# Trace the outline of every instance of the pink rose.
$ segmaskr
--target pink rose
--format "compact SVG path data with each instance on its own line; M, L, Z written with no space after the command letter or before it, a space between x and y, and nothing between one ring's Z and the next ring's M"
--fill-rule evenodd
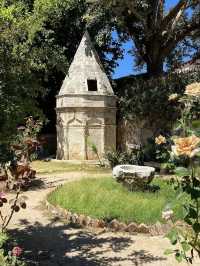
M0 192L0 199L6 198L6 194L4 192Z
M13 248L12 251L12 255L16 257L19 257L22 253L23 250L21 250L23 249L18 246L17 246Z

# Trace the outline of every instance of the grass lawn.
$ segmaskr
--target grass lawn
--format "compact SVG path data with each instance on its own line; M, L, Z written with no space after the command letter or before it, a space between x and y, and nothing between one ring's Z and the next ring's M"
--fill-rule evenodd
M171 185L166 180L156 179L151 183L160 186L160 190L154 193L152 192L130 192L120 184L110 177L102 177L104 178L92 179L86 179L79 181L68 183L54 191L49 195L48 200L53 204L58 205L71 211L76 213L88 215L94 218L102 218L108 220L116 218L117 219L124 222L133 222L151 224L155 223L157 221L162 221L161 217L163 209L164 209L168 203L173 210L174 210L176 219L182 219L184 215L184 211L181 203L186 199L186 195L179 196L179 192L175 191Z
M107 168L102 168L96 165L80 164L74 164L66 162L60 161L48 161L50 162L41 161L37 160L32 162L31 165L37 172L39 174L43 174L60 173L69 172L80 171L84 171L90 173L100 173L111 174L111 169Z

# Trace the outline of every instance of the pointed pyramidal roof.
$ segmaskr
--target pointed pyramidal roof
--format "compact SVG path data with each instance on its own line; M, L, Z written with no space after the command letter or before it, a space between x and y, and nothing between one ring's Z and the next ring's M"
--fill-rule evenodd
M109 80L102 65L95 49L92 43L89 35L87 31L86 31L82 39L69 70L61 88L59 95L72 94L86 94L93 95L91 94L100 95L112 95L114 94ZM97 91L93 91L91 92L88 88L88 81L97 81Z

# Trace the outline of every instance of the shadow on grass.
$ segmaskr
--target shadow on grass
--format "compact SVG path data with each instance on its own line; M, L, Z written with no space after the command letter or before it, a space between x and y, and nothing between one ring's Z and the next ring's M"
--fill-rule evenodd
M37 265L40 266L87 266L95 266L99 265L104 266L108 266L117 263L120 265L143 265L147 263L159 261L165 261L164 257L155 256L147 251L146 250L134 251L134 249L137 245L137 243L127 236L116 235L116 236L100 233L101 234L95 234L79 228L79 229L57 223L56 218L47 226L43 226L38 222L33 225L30 225L27 220L21 220L21 224L26 228L21 230L15 229L10 230L10 234L18 241L18 245L24 249L24 258L29 266ZM132 248L133 252L128 255L121 254L129 247Z

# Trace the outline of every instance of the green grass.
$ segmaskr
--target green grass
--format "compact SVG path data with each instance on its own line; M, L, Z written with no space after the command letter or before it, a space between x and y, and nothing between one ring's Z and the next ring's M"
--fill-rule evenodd
M48 162L42 161L36 160L38 161L33 161L31 164L32 168L35 169L38 174L42 174L61 173L79 171L84 171L90 173L100 173L111 174L111 169L107 168L102 168L96 165L90 165L82 163L83 164L72 164L67 162L57 161L50 161Z
M168 203L173 210L174 210L176 219L182 219L184 215L184 211L181 204L186 198L185 194L178 199L178 194L166 180L157 179L151 184L159 185L161 189L157 192L130 192L125 188L110 177L102 177L104 178L92 179L86 179L79 181L68 183L54 191L49 195L48 199L52 204L60 206L76 213L88 215L94 218L102 218L108 220L116 218L117 219L124 222L132 222L152 224L158 221L162 221L161 217L163 209L164 209Z

